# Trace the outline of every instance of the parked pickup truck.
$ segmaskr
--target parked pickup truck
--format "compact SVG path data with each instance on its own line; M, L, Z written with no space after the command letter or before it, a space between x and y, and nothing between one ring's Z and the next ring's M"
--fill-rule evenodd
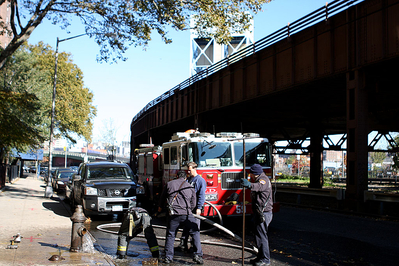
M74 175L71 186L71 190L69 198L73 208L77 205L82 205L84 211L86 215L95 215L124 213L131 207L136 207L137 203L137 196L144 195L144 187L138 184L136 178L128 165L123 163L109 162L94 162L90 163L85 163L81 164L76 175Z

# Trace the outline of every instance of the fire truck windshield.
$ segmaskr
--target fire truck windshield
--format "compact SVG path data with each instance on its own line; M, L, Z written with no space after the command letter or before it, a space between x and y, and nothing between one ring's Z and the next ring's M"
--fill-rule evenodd
M243 142L219 142L213 141L212 143L196 142L189 143L188 148L188 159L197 163L198 167L222 167L243 166ZM250 166L256 163L265 166L270 166L270 150L267 142L256 142L252 141L250 142L246 142L246 165Z
M270 153L268 143L264 142L245 142L246 158L246 166L251 166L254 164L259 164L263 166L270 166ZM239 166L243 166L243 142L234 142L234 149L235 165Z
M190 161L193 161L197 163L198 167L211 167L232 166L233 162L231 148L231 143L225 142L213 142L212 143L196 142L189 143L188 150Z

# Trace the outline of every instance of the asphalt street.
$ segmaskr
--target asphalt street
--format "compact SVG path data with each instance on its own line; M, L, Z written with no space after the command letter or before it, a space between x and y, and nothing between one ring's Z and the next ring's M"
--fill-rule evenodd
M91 217L93 222L85 224L94 238L95 252L87 254L68 252L71 241L71 211L63 196L55 194L52 198L44 198L45 183L31 174L8 185L0 194L0 210L1 214L0 235L0 265L105 265L130 266L141 265L151 257L145 238L137 237L130 242L127 260L116 259L117 235L97 230L97 226L101 224L118 223L117 216ZM282 205L280 211L275 214L269 229L269 235L272 265L382 265L396 265L399 258L399 222L376 218L291 207ZM204 265L213 266L242 265L242 242L218 229L213 231L201 233L204 256ZM225 217L222 224L241 238L243 234L242 217ZM155 217L153 220L161 251L163 252L165 231L165 219ZM191 254L176 250L173 265L193 265ZM253 242L252 226L250 219L246 219L245 239L249 248ZM17 249L7 249L15 233L21 233L23 238ZM249 260L255 257L255 253L247 250L244 253L244 265L250 265ZM62 255L63 261L49 261L50 256L58 254ZM117 231L119 228L109 228L109 231Z
M270 226L269 234L272 265L395 265L399 258L399 235L398 230L399 222L360 216L282 206L280 212L276 213ZM206 242L212 242L212 244L203 244L204 257L205 265L218 266L242 264L242 242L219 230L201 234L201 241ZM135 265L144 257L151 257L144 238L137 238L132 240L128 252L129 256L128 260L114 260L117 265ZM108 254L116 254L116 235L100 232L95 229L96 225L117 221L108 221L100 219L92 223L91 230L100 244ZM231 217L224 220L224 225L242 238L242 217ZM171 265L192 265L191 254L175 251L175 262ZM253 244L252 224L248 218L246 224L246 238L248 248ZM254 252L244 251L244 265L250 265L249 260L255 257ZM165 235L165 230L156 226L155 230L160 239ZM161 219L153 219L155 225L165 225L165 221ZM159 239L161 250L163 249L164 241ZM226 244L233 245L230 247L223 246Z

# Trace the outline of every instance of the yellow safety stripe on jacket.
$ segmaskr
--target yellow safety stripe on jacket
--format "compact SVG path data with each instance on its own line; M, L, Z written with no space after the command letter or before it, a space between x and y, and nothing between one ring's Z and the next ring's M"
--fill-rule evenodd
M150 251L152 252L157 251L159 250L159 246L153 246L155 247L150 247Z
M127 246L118 246L117 249L117 251L126 251L127 250Z
M131 213L129 216L130 221L129 226L129 235L131 238L133 229L135 227L134 218L133 220L133 216Z

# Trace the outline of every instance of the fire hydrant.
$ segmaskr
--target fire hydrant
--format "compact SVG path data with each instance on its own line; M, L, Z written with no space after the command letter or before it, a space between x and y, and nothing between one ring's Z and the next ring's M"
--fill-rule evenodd
M71 243L70 251L73 252L77 252L82 250L82 242L83 236L87 233L87 229L84 225L85 220L86 222L86 218L83 212L83 209L81 205L77 205L77 206L74 213L71 217L72 224Z

